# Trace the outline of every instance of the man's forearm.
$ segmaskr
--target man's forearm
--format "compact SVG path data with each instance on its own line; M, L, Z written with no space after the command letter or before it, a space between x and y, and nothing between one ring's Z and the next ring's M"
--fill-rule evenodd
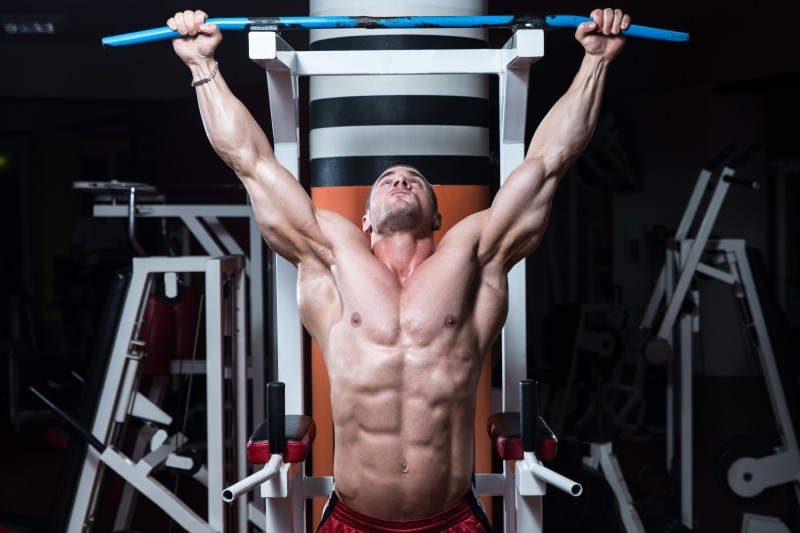
M527 158L537 157L541 159L545 167L545 175L562 175L587 146L596 124L602 102L607 72L611 61L601 56L585 54L580 68L568 90L551 109L537 128L529 147Z
M218 69L208 82L196 86L198 103L206 133L214 149L227 164L242 178L252 176L257 160L275 158L272 149L266 136L251 114L229 89L220 71ZM210 76L216 66L216 61L208 60L197 64L189 65L193 80L204 80Z

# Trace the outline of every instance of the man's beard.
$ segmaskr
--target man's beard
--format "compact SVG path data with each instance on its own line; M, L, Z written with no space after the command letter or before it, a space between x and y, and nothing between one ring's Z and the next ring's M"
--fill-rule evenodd
M375 232L383 236L388 236L400 233L412 233L420 231L423 227L422 220L422 211L418 206L406 204L402 207L396 204L389 209L382 211L377 220L374 220Z

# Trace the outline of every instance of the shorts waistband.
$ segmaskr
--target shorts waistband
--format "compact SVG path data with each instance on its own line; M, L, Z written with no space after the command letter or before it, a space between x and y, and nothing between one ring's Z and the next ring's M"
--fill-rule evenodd
M356 529L378 533L392 533L398 531L413 531L417 533L435 533L456 525L473 515L473 511L466 497L453 506L432 516L418 519L406 520L401 521L380 519L361 513L349 507L340 500L335 503L332 514L336 519L345 524Z

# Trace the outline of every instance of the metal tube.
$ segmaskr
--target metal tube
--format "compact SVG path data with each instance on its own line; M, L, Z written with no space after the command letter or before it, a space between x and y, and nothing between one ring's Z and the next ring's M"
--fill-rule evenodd
M40 392L35 387L31 386L27 389L44 403L84 439L96 450L100 453L104 451L106 446L98 439L86 428L77 421Z
M438 16L374 17L337 16L319 17L258 17L212 18L206 22L216 24L221 30L240 30L254 28L270 30L313 29L351 29L355 28L376 29L443 28L510 28L514 29L575 28L583 22L591 22L591 18L568 15L551 15L544 17L500 15L485 16ZM178 32L165 27L102 38L103 47L116 47L170 39L181 36ZM686 33L635 25L632 25L621 33L627 36L675 42L687 42L690 36Z
M582 486L578 483L540 464L536 458L534 453L530 452L524 452L524 461L531 474L551 485L574 497L576 497L582 494Z
M242 495L250 491L273 478L281 468L284 463L281 455L273 454L265 467L221 492L223 501L230 503Z

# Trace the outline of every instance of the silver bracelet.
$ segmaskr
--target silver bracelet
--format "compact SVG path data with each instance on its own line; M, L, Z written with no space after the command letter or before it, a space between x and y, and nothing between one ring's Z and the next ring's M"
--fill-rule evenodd
M215 64L210 73L207 77L196 80L191 81L191 87L195 87L209 82L213 79L217 72L218 68L218 62L215 60Z

